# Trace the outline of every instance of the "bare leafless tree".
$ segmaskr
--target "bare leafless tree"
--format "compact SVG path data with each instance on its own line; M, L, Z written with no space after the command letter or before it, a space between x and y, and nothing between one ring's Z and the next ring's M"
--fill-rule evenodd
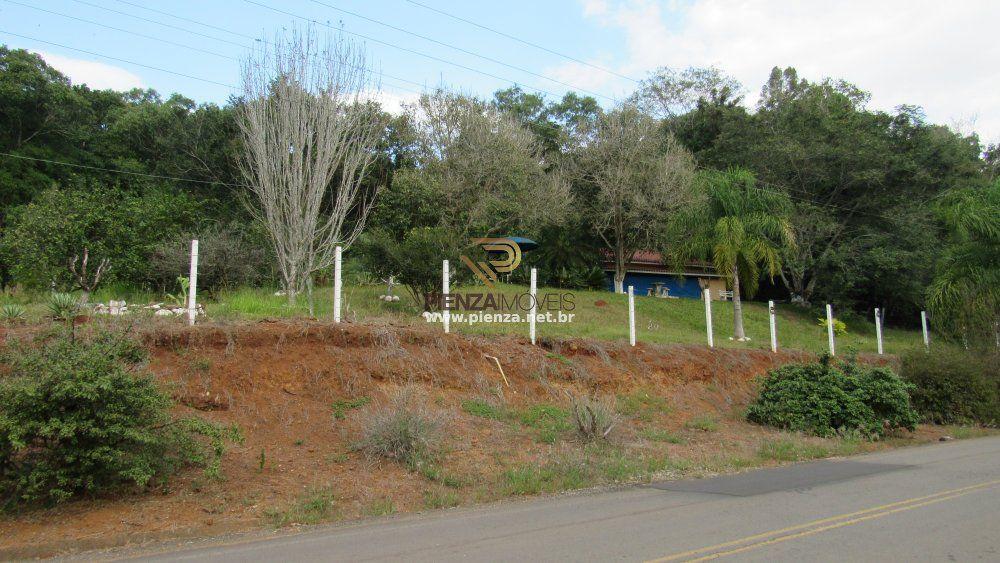
M614 291L622 292L627 266L637 251L656 248L657 237L665 231L672 213L690 200L695 169L694 157L670 135L665 135L656 120L631 106L623 106L602 116L583 148L577 161L579 175L596 188L591 207L593 226L614 257Z
M367 188L364 181L377 154L376 146L386 124L378 106L367 101L379 87L363 48L341 35L318 35L313 27L279 32L272 41L263 41L242 65L243 101L239 108L238 120L244 147L238 163L252 197L247 198L249 209L270 233L290 305L295 305L297 293L311 287L312 273L332 265L335 245L350 246L363 229L378 187Z

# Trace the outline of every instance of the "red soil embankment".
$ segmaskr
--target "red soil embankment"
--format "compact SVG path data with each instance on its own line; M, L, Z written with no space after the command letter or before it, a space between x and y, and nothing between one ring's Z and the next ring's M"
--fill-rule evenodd
M332 401L366 397L377 403L391 390L408 383L423 387L434 407L449 414L448 443L441 460L443 468L470 484L461 489L462 503L495 498L474 484L495 482L504 469L520 464L543 463L580 446L565 440L541 444L509 424L471 416L460 409L463 399L490 397L514 408L541 402L566 404L565 391L616 396L642 390L667 399L671 405L647 424L681 433L688 418L709 414L726 420L718 433L695 433L683 444L660 444L659 455L705 457L742 445L752 452L767 431L741 423L733 414L754 396L754 379L776 365L806 358L805 354L681 346L628 345L595 341L543 341L536 347L523 338L446 335L427 327L277 322L187 327L157 323L140 331L151 352L150 370L165 383L178 402L178 414L196 414L223 424L237 424L246 438L243 444L233 444L223 463L225 481L208 480L194 469L175 479L163 490L132 496L75 502L52 510L32 512L0 520L0 555L38 555L162 538L212 534L257 527L267 522L267 512L291 504L313 486L335 490L339 518L363 517L373 501L390 497L396 511L420 510L426 504L427 492L438 485L396 463L370 459L350 447L357 438L358 408L339 421L332 416ZM621 431L635 438L639 430L623 423Z

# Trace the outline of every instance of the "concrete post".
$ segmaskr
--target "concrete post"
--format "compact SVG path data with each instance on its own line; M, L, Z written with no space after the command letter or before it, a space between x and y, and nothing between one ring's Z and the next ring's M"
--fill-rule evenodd
M197 277L198 271L199 243L197 239L193 239L191 242L189 279L188 308L188 315L189 325L194 325L197 312Z
M709 288L705 288L703 293L704 295L705 306L706 322L708 346L714 347L711 306L711 296Z
M536 326L537 304L537 268L531 268L530 273L530 287L531 303L529 323L530 342L533 346L536 342Z
M827 304L826 307L827 322L829 351L831 356L835 356L835 344L834 325L834 321L831 304Z
M629 338L630 346L636 346L636 335L635 312L634 291L634 287L630 285L628 289L629 326Z
M776 313L774 301L769 300L768 304L771 347L772 352L777 352L776 316Z
M342 277L342 246L335 246L334 269L334 293L333 297L334 301L333 305L334 323L341 323Z

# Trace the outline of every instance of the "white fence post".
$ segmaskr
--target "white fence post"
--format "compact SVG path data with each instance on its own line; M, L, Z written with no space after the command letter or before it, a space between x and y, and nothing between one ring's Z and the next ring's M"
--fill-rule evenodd
M926 311L921 311L921 320L923 340L924 345L929 349L929 345L930 341L929 338L928 325L927 320Z
M711 306L711 296L709 288L705 288L704 292L705 310L706 317L707 337L709 347L714 347Z
M629 326L629 338L630 346L636 346L636 335L635 312L634 291L634 287L630 285L628 289Z
M880 310L879 308L875 308L875 323L877 342L877 351L879 355L883 355L882 323L881 321Z
M536 326L537 304L537 272L536 268L531 268L530 273L530 284L531 306L529 314L529 323L530 341L533 346L536 342Z
M445 333L449 333L450 329L450 316L448 306L448 294L450 290L449 269L449 260L443 260L442 281L442 315L444 330Z
M334 293L333 297L334 301L333 307L334 323L341 323L342 270L342 246L335 246L334 267Z
M834 321L831 304L827 304L826 308L828 335L829 350L831 356L835 356L835 346L834 325Z
M776 315L775 305L773 300L769 300L768 304L771 347L772 352L777 352L777 344L776 321L775 313Z
M198 257L199 256L198 243L198 239L193 239L191 243L190 266L189 277L188 310L188 319L190 325L194 325L197 312L197 299L196 295L197 291Z

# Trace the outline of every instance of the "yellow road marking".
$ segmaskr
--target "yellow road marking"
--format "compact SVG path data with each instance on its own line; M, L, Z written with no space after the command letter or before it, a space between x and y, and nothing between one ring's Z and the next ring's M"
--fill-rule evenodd
M824 531L915 508L964 495L976 490L999 484L999 479L965 487L943 491L921 497L917 497L856 511L740 538L722 543L671 555L649 561L648 563L658 563L677 560L738 545L792 532L805 531L759 542L733 550L715 553L689 561L703 561L801 537ZM845 519L850 519L843 522L826 526L821 525ZM816 526L822 527L808 530Z

